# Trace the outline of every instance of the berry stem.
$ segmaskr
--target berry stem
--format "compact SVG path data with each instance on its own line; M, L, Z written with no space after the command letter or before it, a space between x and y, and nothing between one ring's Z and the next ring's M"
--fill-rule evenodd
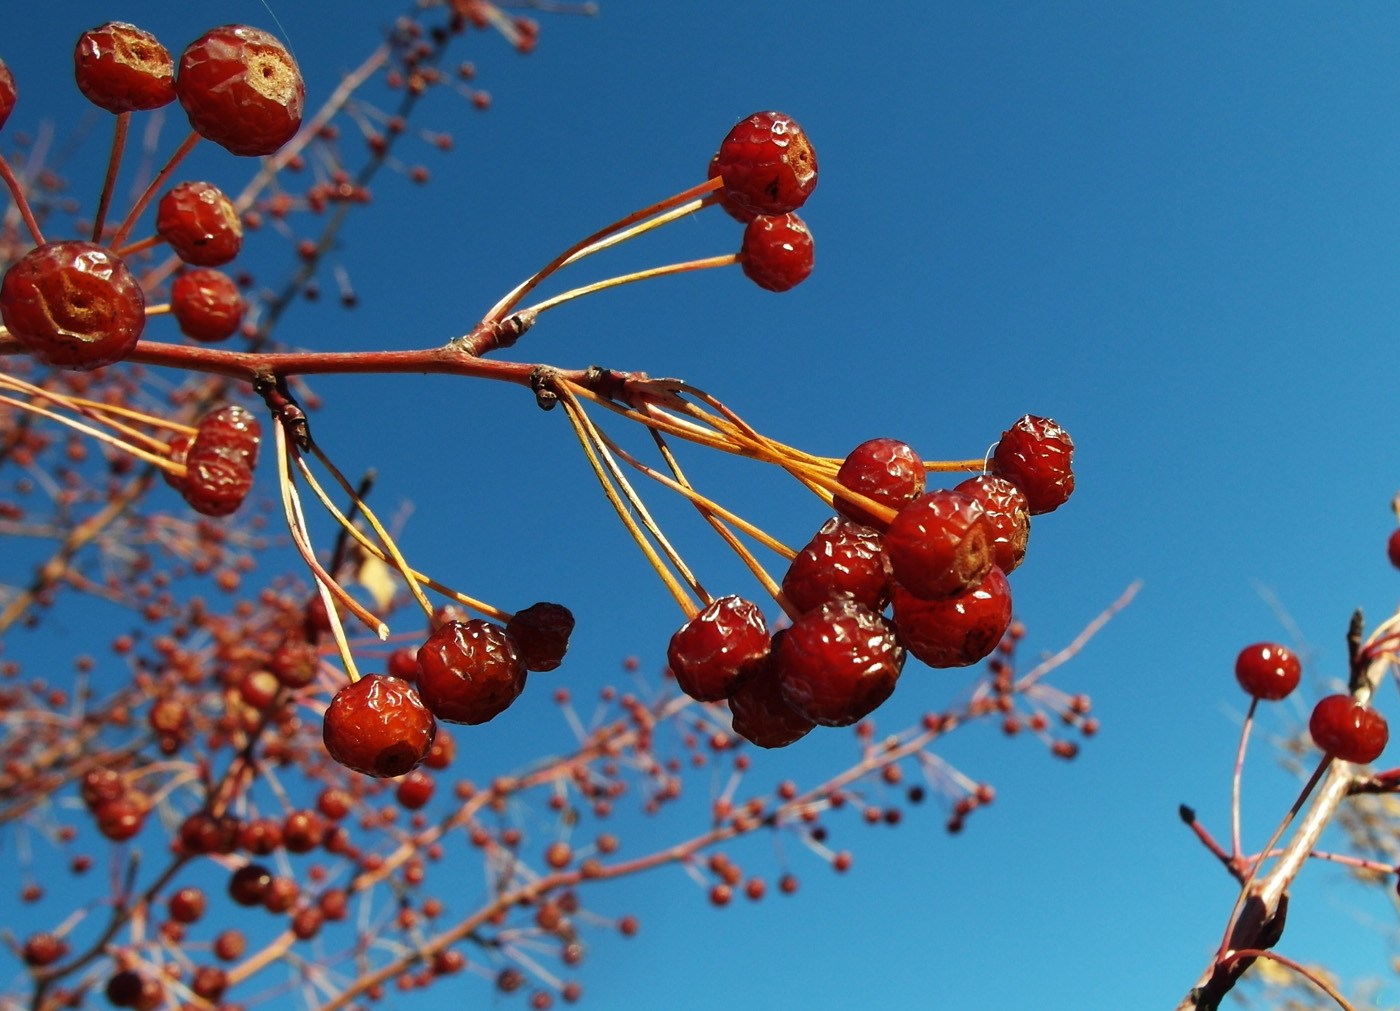
M1232 775L1231 833L1231 858L1238 858L1242 855L1241 840L1241 792L1242 772L1247 745L1259 699L1258 696L1251 696L1251 703L1243 723Z
M0 394L0 404L5 404L57 422L107 445L116 450L143 461L175 475L182 475L184 469L172 463L168 458L137 447L105 432L26 401Z
M1248 948L1235 951L1222 961L1222 967L1227 967L1231 963L1246 959L1254 960L1261 958L1272 961L1291 969L1312 983L1334 1001L1345 1011L1357 1011L1322 975L1291 959L1271 950L1256 948Z
M108 212L123 153L131 116L129 111L117 113L111 150L92 230L92 242L100 243L105 226Z
M179 165L201 140L201 135L193 130L170 157L164 166L137 200L114 235L109 247L115 249L122 246L134 225L156 194L162 188Z
M733 265L739 260L738 254L726 254L656 267L618 276L567 291L526 308L520 312L537 314L579 297L610 288L648 279L699 270Z
M161 245L166 241L158 235L153 235L115 250L117 255L124 258L128 258L135 254Z
M41 246L45 241L22 187L5 157L0 153L0 175L10 192L15 205L22 217L36 245Z

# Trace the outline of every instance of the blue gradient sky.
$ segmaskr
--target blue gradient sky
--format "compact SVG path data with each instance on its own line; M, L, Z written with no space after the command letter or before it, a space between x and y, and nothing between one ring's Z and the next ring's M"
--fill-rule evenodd
M662 280L553 311L508 356L680 376L719 395L765 433L833 456L874 435L907 438L929 457L977 457L1023 412L1054 416L1075 436L1078 489L1066 508L1035 521L1027 563L1012 581L1029 651L1057 649L1137 578L1143 592L1056 680L1093 696L1103 730L1072 764L983 726L953 734L943 756L999 795L954 838L934 803L911 811L897 830L833 819L833 846L855 850L855 868L840 877L788 842L800 895L716 911L676 868L600 892L600 910L638 914L643 933L628 943L599 940L581 978L595 1007L867 1007L1112 1008L1172 1006L1204 966L1234 897L1229 880L1176 819L1182 801L1226 833L1231 762L1244 701L1231 676L1236 650L1261 638L1289 642L1307 655L1303 696L1265 714L1264 730L1287 733L1344 673L1346 619L1358 605L1375 621L1395 604L1398 578L1383 554L1397 484L1395 355L1400 153L1400 9L1384 3L1013 3L872 5L826 2L603 3L596 19L545 17L538 51L523 58L494 36L474 34L461 49L494 99L488 114L445 94L430 100L419 125L455 135L450 156L421 143L403 154L433 171L427 188L387 179L342 238L360 309L299 306L286 316L282 339L318 349L434 346L464 331L498 296L570 242L627 211L701 180L713 147L736 119L761 107L790 111L816 142L822 181L803 213L817 240L817 267L809 282L782 297L754 289L736 269ZM319 437L349 474L375 465L384 502L413 504L403 547L466 590L507 605L552 597L572 606L581 625L563 681L581 694L611 678L627 653L656 669L679 614L613 520L559 414L541 414L525 393L436 378L323 380ZM77 32L103 19L131 19L177 48L212 23L240 20L277 30L261 3L68 2L7 9L0 51L21 84L15 127L82 114L66 61ZM1340 888L1342 872L1319 865L1297 887L1282 952L1355 974L1384 972L1394 917L1383 898ZM282 3L272 5L318 99L367 51L394 4ZM772 475L692 455L695 480L729 488L725 501L790 543L801 544L824 518L820 503ZM579 268L576 279L733 250L735 225L713 210ZM535 698L458 747L495 771L564 737L539 688ZM1276 768L1264 734L1246 772L1245 833L1260 846L1296 789ZM836 730L756 761L755 781L814 780L854 753L849 736ZM960 696L970 676L911 665L879 724L891 731ZM758 592L679 506L659 507L711 586ZM628 852L681 826L619 817ZM201 172L233 189L247 168L204 151ZM735 852L771 875L768 840Z

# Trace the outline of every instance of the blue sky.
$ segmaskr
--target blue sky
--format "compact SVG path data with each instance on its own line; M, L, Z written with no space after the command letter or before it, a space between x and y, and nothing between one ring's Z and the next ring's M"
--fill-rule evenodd
M977 457L1022 413L1055 416L1076 438L1078 489L1065 508L1035 521L1026 565L1011 580L1029 651L1057 649L1136 579L1143 592L1055 681L1092 694L1103 730L1071 764L982 726L952 735L943 756L999 793L953 838L935 804L912 810L896 830L833 819L833 844L855 850L855 868L841 877L789 844L800 895L718 910L675 868L598 893L599 910L640 915L643 933L628 943L599 939L582 977L596 1007L837 1006L1146 1007L1176 1002L1204 965L1234 897L1228 880L1176 819L1182 801L1224 833L1235 735L1245 701L1231 677L1234 653L1250 642L1277 638L1305 653L1304 699L1271 707L1263 729L1287 733L1344 674L1346 621L1357 606L1374 622L1394 607L1398 578L1383 554L1396 486L1395 344L1400 10L1378 3L985 3L866 6L827 2L663 4L605 0L597 18L545 17L538 51L521 57L492 35L470 35L460 50L494 100L486 114L445 93L428 101L418 125L455 136L451 154L410 143L402 157L432 170L428 187L388 178L344 233L340 253L362 307L296 306L280 337L318 349L430 347L462 332L505 291L568 243L621 214L702 180L710 153L735 119L764 107L791 112L815 141L822 177L803 215L817 239L817 268L807 283L781 297L753 288L736 269L667 279L554 310L507 356L570 366L599 364L685 378L723 398L766 434L833 456L874 435L907 438L927 457ZM559 414L542 415L522 392L439 378L323 379L317 433L348 473L375 465L385 504L413 503L403 547L466 590L509 606L549 597L572 606L581 623L569 665L554 678L581 695L614 677L625 654L657 669L679 613L613 520ZM138 22L176 49L211 23L242 20L278 31L259 2L221 0L182 9L136 0L121 8L78 0L9 10L0 50L22 89L11 129L82 114L66 62L77 31L111 17ZM1353 974L1382 973L1394 914L1320 865L1297 888L1282 952ZM272 4L318 100L369 47L394 5ZM690 455L695 473L740 512L797 546L823 521L821 503L759 468ZM577 268L564 282L735 249L738 228L713 209ZM564 740L540 687L533 699L458 747L493 773ZM971 675L910 666L879 724L890 731L960 696ZM854 747L838 730L755 760L754 783L829 775ZM1296 789L1260 746L1246 771L1245 832L1260 846ZM653 495L710 586L758 592L681 508ZM619 815L631 853L687 828ZM248 166L202 151L199 171L235 189ZM771 877L767 840L738 851Z

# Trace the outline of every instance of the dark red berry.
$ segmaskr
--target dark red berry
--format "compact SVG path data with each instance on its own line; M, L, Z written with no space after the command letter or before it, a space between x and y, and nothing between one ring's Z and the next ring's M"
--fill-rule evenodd
M120 257L104 247L76 240L48 243L32 250L8 268L0 285L0 316L8 329L38 360L57 367L85 371L119 362L136 346L145 324L145 300L140 285Z
M1016 484L1026 495L1030 513L1034 515L1052 511L1065 502L1074 490L1074 476L1072 468L1073 441L1065 430L1052 420L1026 414L1003 434L994 451L991 463L992 472Z
M256 465L261 435L261 426L256 416L244 407L235 404L223 406L213 410L201 417L197 425L197 432L193 448L216 452L241 459L251 467Z
M715 599L672 635L667 652L668 664L682 691L700 701L716 701L727 697L743 676L763 662L769 651L770 638L762 612L754 603L731 595Z
M1026 497L1019 487L1004 478L989 474L971 477L955 486L954 490L969 495L981 503L992 532L992 544L996 565L1007 575L1020 565L1024 558L1029 534L1030 513Z
M91 770L84 774L80 782L80 794L84 803L90 810L94 810L99 804L120 798L126 794L126 786L124 778L115 769L100 767Z
M0 59L0 128L2 128L12 112L17 100L17 90L12 73L4 62Z
M1339 694L1326 697L1317 703L1310 717L1309 728L1313 740L1318 748L1339 759L1362 764L1374 761L1383 752L1388 740L1388 727L1385 719L1378 710L1355 701L1351 696Z
M293 137L301 124L305 90L300 71L287 49L269 33L244 25L227 25L210 30L185 49L180 59L175 91L195 131L236 155L259 156L272 154Z
M418 651L419 675L418 688L427 707L441 720L452 723L481 724L500 714L519 696L526 683L527 671L522 664L513 640L502 626L482 619L450 621L433 633Z
M188 924L196 922L203 916L206 908L206 899L204 893L197 887L185 887L175 892L168 901L168 909L171 919L179 923Z
M233 280L221 271L210 269L195 269L183 273L173 280L171 291L171 310L182 333L198 341L209 343L222 341L236 333L241 325L246 307L244 300Z
M50 965L66 956L69 950L69 943L62 938L51 933L38 933L31 936L26 940L22 950L22 957L26 964L35 967L41 967Z
M187 503L196 511L204 515L217 517L231 514L242 504L253 484L252 469L243 461L212 450L202 451L192 448L186 456L186 476L180 487L181 493Z
M436 728L433 716L410 685L397 679L376 675L369 675L340 689L327 708L323 728L323 739L328 752L337 762L355 771L378 778L390 778L402 775L419 765L432 746Z
M116 1007L135 1007L140 999L143 988L143 979L136 971L124 970L113 975L106 984L105 993L109 1002Z
M156 109L175 100L174 64L170 53L149 33L126 23L108 22L82 34L74 50L75 77L78 88L87 99L108 112L119 113Z
M211 1003L219 1001L228 986L227 972L218 966L199 966L195 971L190 983L191 990L198 996Z
M757 112L738 123L724 139L712 163L712 174L723 177L722 197L727 209L746 222L751 215L781 215L795 210L803 204L817 184L817 160L812 146L799 125L781 112Z
M882 612L889 601L891 589L891 569L883 548L883 541L878 531L841 517L831 517L790 563L782 582L782 589L788 600L799 612L809 611L830 600L850 599L875 611Z
M322 841L326 827L324 821L314 810L294 810L287 813L284 819L281 831L284 846L291 853L306 853L316 848Z
M241 958L246 949L246 937L236 929L226 929L215 938L213 949L215 955L222 960L231 962Z
M1389 537L1387 545L1387 552L1389 560L1394 567L1400 569L1400 528L1397 528Z
M781 639L777 664L783 697L791 707L814 723L831 726L845 726L857 722L883 703L893 691L906 655L890 626L879 614L851 601L831 602L801 616Z
M902 509L891 523L885 535L885 547L896 581L912 594L930 600L947 598L965 592L978 584L993 566L992 532L980 502L963 493L949 490L938 490L924 495Z
M172 248L183 262L199 267L217 267L232 261L240 251L243 234L242 223L232 204L219 188L206 182L191 181L179 184L162 196L157 208L156 231Z
M740 251L740 263L745 275L759 286L769 291L780 292L788 290L805 280L811 273L814 263L814 243L809 229L794 212L779 216L760 215L752 219L745 228Z
M315 647L302 640L293 640L282 644L273 652L268 661L268 667L284 687L295 689L305 687L314 680L318 669L319 658Z
M1285 698L1297 687L1301 677L1301 662L1289 648L1273 643L1257 643L1244 648L1238 655L1235 666L1236 678L1243 689L1249 694L1260 699L1273 701Z
M401 806L408 810L419 810L429 802L434 791L434 780L419 768L407 774L399 783L396 789L396 799Z
M129 795L125 795L116 799L102 802L95 806L93 810L99 832L110 840L119 842L127 840L138 834L143 826L148 809L144 799Z
M786 629L775 633L768 658L749 676L743 679L728 698L734 732L757 746L770 749L788 746L803 737L815 726L814 722L794 709L783 696L778 667L778 657L782 639L788 633Z
M575 624L573 614L563 605L546 602L539 602L515 613L506 626L506 630L515 641L522 663L527 670L537 672L551 671L559 667L567 650L570 636Z
M837 480L847 488L897 511L923 494L927 473L918 454L907 444L891 438L878 438L864 442L849 453L837 473ZM836 510L855 522L884 531L889 523L855 503L838 495L834 502Z
M250 863L239 868L231 875L228 887L230 897L238 904L249 907L261 905L273 879L271 872L264 866Z
M955 596L939 600L923 600L896 583L893 599L893 619L901 643L917 658L930 667L941 668L961 667L972 664L992 654L1011 622L1012 604L1009 584L999 567L993 567L976 587Z

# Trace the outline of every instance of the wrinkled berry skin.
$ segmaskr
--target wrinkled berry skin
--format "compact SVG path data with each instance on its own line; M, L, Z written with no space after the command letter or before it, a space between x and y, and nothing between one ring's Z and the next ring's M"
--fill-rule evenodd
M1248 694L1263 700L1276 701L1287 697L1299 684L1301 676L1301 662L1291 649L1274 643L1256 643L1244 648L1237 656L1235 670L1237 681Z
M328 753L339 763L355 771L377 778L391 778L405 774L421 763L431 748L436 732L436 724L431 713L408 684L396 678L379 675L369 675L340 689L333 698L325 714L323 737Z
M798 713L817 724L829 726L847 726L859 721L885 701L892 693L905 660L905 650L898 643L891 627L879 614L851 601L831 602L798 618L781 641L777 662L783 698Z
M784 215L799 208L816 187L818 170L815 152L801 127L789 116L779 112L766 111L756 113L739 122L725 138L711 164L710 176L721 176L724 184L721 193L722 203L733 216L747 223L754 215Z
M1053 420L1026 414L1003 434L994 451L991 462L991 471L1015 483L1025 493L1030 513L1036 515L1052 511L1064 503L1074 491L1075 483L1072 462L1074 444L1068 433Z
M236 511L251 490L260 441L260 425L255 416L239 405L226 405L207 414L200 420L194 440L180 453L172 442L172 460L186 464L186 475L176 486L188 504L202 515L221 517Z
M475 725L487 722L505 710L524 690L527 674L512 639L501 625L481 619L450 621L438 628L419 649L417 656L419 666L418 689L426 706L443 722Z
M1388 742L1388 726L1384 717L1373 707L1356 702L1350 695L1339 694L1326 697L1317 703L1310 718L1309 728L1312 739L1318 748L1339 759L1360 764L1371 763L1380 756Z
M75 79L78 87L88 101L113 114L157 109L175 100L174 66L172 57L153 35L132 25L120 22L109 22L83 33L74 50Z
M896 582L916 596L929 600L944 599L964 592L980 583L993 566L992 533L980 502L962 493L949 490L938 490L922 496L902 509L891 523L885 535L885 544Z
M893 618L900 641L920 661L933 668L951 668L971 665L985 658L996 648L1011 623L1012 601L1008 581L1000 569L994 566L977 587L947 599L931 601L920 599L896 584L893 599Z
M981 503L992 533L992 541L995 563L1006 575L1019 567L1025 556L1030 528L1029 506L1024 493L1013 483L996 475L984 474L967 479L955 486L954 490L968 495Z
M243 234L242 224L231 202L219 188L206 182L190 181L178 184L162 196L157 208L156 231L172 248L184 263L201 267L217 267L232 261L240 251Z
M800 612L809 611L830 600L850 599L880 613L890 600L892 573L879 531L841 517L829 518L815 536L792 560L782 582L782 588L790 603Z
M742 677L762 663L769 653L770 637L761 611L753 602L731 595L715 599L671 636L667 652L668 664L682 691L698 701L717 701L727 697Z
M783 695L778 666L778 657L782 639L786 637L787 629L774 633L769 655L749 676L743 678L728 698L734 732L757 746L767 749L786 747L805 736L816 724L789 705Z
M145 299L139 284L120 257L104 247L81 241L60 241L38 246L12 265L0 284L0 315L11 334L23 343L36 358L52 366L83 372L121 361L136 346L145 324Z
M848 454L837 473L837 480L847 488L897 511L923 494L926 480L926 470L920 457L908 444L892 438L875 438L860 444ZM883 531L889 526L888 521L875 515L854 502L837 495L833 504L837 511L857 523Z
M227 25L210 30L186 48L180 60L175 90L194 130L237 156L262 156L274 153L295 135L301 124L305 94L304 83L296 63L281 42L267 32L244 25Z
M741 267L746 276L760 287L773 292L787 291L803 281L810 275L814 265L814 242L809 229L795 213L779 216L760 215L753 218L746 226L741 245Z
M516 644L522 663L527 670L535 672L551 671L559 667L567 651L570 636L576 622L569 609L556 603L539 602L515 613L507 624L506 629Z
M204 343L220 342L232 336L241 326L245 310L245 303L234 281L221 271L201 268L184 272L171 283L171 310L183 334Z

